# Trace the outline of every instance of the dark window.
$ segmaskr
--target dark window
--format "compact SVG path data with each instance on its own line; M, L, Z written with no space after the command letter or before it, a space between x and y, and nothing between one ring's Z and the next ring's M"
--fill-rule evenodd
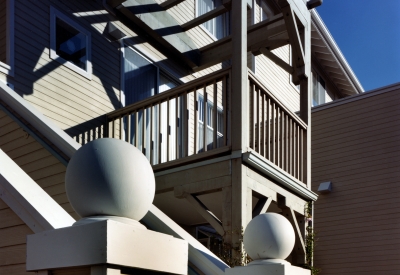
M88 69L87 68L86 62L87 60L87 39L86 35L82 33L78 30L74 28L59 18L56 18L56 54L67 61L71 62L78 67L84 70Z

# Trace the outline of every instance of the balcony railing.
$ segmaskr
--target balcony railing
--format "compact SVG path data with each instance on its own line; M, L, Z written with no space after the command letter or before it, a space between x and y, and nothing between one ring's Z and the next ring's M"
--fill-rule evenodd
M229 150L228 145L229 141L227 128L228 124L228 109L227 88L229 81L230 69L225 69L200 78L149 98L107 114L108 137L122 139L132 144L142 151L153 166L159 167L164 163L170 162L185 158L189 161L194 156L204 156L209 151L215 153Z
M121 139L131 143L144 153L156 171L227 153L231 150L230 125L230 68L210 74L133 104L106 114L107 123L78 135L77 140L83 143L103 136ZM306 182L307 160L307 125L294 113L283 104L249 71L248 77L249 83L249 132L250 147L268 161L302 182Z
M249 71L250 113L250 147L262 156L300 181L305 183L306 177L306 167L307 145L306 141L307 133L307 125L295 114L284 105L250 72Z

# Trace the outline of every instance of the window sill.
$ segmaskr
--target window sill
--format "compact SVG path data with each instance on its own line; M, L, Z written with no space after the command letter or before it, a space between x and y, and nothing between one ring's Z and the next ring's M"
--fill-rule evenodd
M13 71L11 66L2 62L0 62L0 72L4 73L8 75L13 76Z
M87 62L86 65L88 67L87 71L86 71L82 69L70 62L58 56L54 50L50 49L50 58L56 61L70 69L79 74L90 80L92 79L92 71L91 62Z

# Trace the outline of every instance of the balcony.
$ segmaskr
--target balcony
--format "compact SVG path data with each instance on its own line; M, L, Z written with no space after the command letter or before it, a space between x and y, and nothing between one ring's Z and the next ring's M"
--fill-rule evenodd
M93 134L85 133L89 140L103 136L113 138L121 139L134 145L146 155L155 171L159 171L231 153L231 136L232 126L235 122L231 120L231 99L230 95L231 77L231 69L227 68L202 77L136 103L106 114L106 123L97 131L90 130ZM248 76L249 105L247 110L249 114L249 128L247 133L241 133L249 135L249 150L269 166L283 174L299 182L306 183L307 147L306 139L307 135L307 126L300 118L277 99L257 78L250 70Z

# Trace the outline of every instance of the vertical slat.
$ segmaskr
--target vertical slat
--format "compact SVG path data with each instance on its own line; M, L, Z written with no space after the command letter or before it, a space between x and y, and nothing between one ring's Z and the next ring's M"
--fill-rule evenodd
M284 115L285 119L285 144L284 153L285 151L284 160L284 167L285 171L289 172L288 163L289 165L289 148L288 144L289 140L289 129L288 124L289 120L288 119L288 115L286 114Z
M143 107L142 110L142 152L145 156L146 154L146 122L146 115L147 111L146 108Z
M154 155L153 157L154 151L154 146L153 129L154 111L154 106L153 103L150 107L150 119L149 117L150 123L150 133L149 137L150 141L150 148L148 148L150 156L150 164L153 165L154 165Z
M256 135L257 141L256 146L258 154L259 153L261 153L261 145L260 147L261 142L260 137L261 137L260 130L261 132L260 115L260 89L258 86L255 90L256 102L256 109L257 107L256 114L256 122L257 128Z
M162 106L162 102L158 102L158 131L159 135L158 144L158 164L160 164L162 159L162 143L163 139L161 127L161 116Z
M271 101L271 158L271 162L275 163L275 142L276 144L275 137L275 123L276 125L275 116L275 103Z
M297 135L297 125L295 121L292 123L294 123L293 128L294 126L293 133L293 140L294 146L293 144L294 156L294 176L295 178L299 177L297 175L298 169L297 171L298 159Z
M276 158L276 165L279 166L280 166L280 130L280 108L278 104L276 104L276 140L276 152L275 150Z
M227 134L228 136L227 130L227 126L228 122L227 117L227 110L228 106L226 94L227 78L228 77L224 76L222 84L222 100L223 116L223 120L222 118L223 124L223 146L227 145Z
M289 130L289 174L294 175L293 170L294 164L294 160L293 143L293 121L290 117L289 125L290 129Z
M171 132L170 127L170 102L169 97L166 102L167 102L167 134L166 132L167 138L167 148L166 152L167 156L167 163L170 159L170 136Z
M184 99L183 106L183 124L184 122L183 131L184 135L183 142L183 156L185 157L189 155L189 131L188 123L189 119L188 100L188 94L186 90L183 95L183 101Z
M193 149L194 147L194 154L197 154L198 150L198 133L199 135L198 126L199 121L198 114L198 108L199 110L198 101L197 88L195 88L194 93L193 99L194 107L194 144Z
M117 126L116 119L114 119L113 122L113 138L118 138L116 137L117 135Z
M261 155L265 157L266 157L266 153L265 146L266 148L265 139L266 129L265 124L266 126L265 115L265 94L266 93L262 92L261 99L262 104L261 111L262 112L261 117L261 123L260 127L262 127L261 136Z
M266 131L266 158L271 161L271 102L269 98L267 96L266 101L266 121L265 125Z
M303 178L302 182L306 184L308 179L307 178L307 156L307 134L308 128L307 130L303 130L303 150L302 152L303 156L302 160L303 166Z
M208 98L206 90L206 86L204 84L203 94L204 92L203 103L203 113L204 117L203 128L203 149L205 153L207 150L207 145L206 147L207 141L207 118L208 120L207 111L207 104Z
M304 163L303 158L303 137L303 130L304 129L300 128L299 137L299 150L300 148L299 155L299 167L300 165L299 174L299 180L303 182L303 175L304 177L303 171L304 173L303 168Z
M250 148L255 149L255 118L254 120L255 115L254 98L254 83L253 85L251 78L249 81L250 100L249 98L250 106Z
M214 79L213 88L214 86L213 93L213 102L214 100L213 109L213 123L213 149L217 148L217 107L218 103L217 94L217 84L215 80Z
M300 179L300 161L301 163L300 154L300 126L296 124L296 131L297 135L296 140L297 146L296 144L297 150L297 168L296 166L297 172L297 179L301 180Z
M120 116L118 120L119 120L119 139L123 140L123 119L122 117L124 116Z
M131 138L131 115L129 112L126 118L126 141L129 143L131 143L130 136Z
M135 144L134 144L140 151L139 144L139 111L138 109L135 113Z
M178 138L180 126L180 119L178 113L179 115L179 97L178 94L175 98L175 125L176 123L175 132L175 159L178 159L179 157L179 138Z
M279 154L280 162L280 166L283 170L284 164L284 128L284 112L280 107L280 149Z

